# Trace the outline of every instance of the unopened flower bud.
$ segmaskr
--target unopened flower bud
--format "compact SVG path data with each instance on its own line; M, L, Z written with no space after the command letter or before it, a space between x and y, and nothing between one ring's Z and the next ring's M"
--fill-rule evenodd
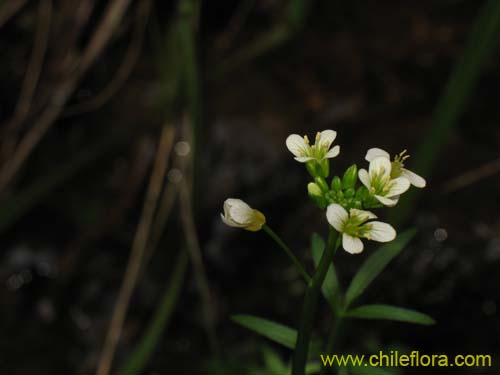
M318 185L318 184L312 182L307 185L308 193L311 199L321 208L325 208L326 206L326 201L323 193L321 189Z
M347 188L344 193L346 198L350 198L354 197L355 193L355 192L354 188Z
M265 216L259 211L252 208L242 200L230 198L225 200L224 205L224 212L221 216L222 220L226 225L251 231L259 231L266 222Z
M324 179L325 178L320 177L316 177L315 180L315 182L320 189L324 192L330 191L329 190L328 185Z
M342 179L342 186L344 190L350 188L354 188L355 184L356 184L358 171L356 164L354 164L348 168L345 172Z
M322 191L320 187L315 183L312 182L307 185L308 193L311 197L315 197L322 196Z
M336 176L332 179L331 186L332 190L336 191L340 191L342 188L342 183L341 179L337 176Z

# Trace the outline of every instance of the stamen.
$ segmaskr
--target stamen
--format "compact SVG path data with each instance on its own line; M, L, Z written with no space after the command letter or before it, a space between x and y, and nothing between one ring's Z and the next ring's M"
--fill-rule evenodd
M318 143L321 137L321 133L319 132L317 132L315 138L315 143Z
M310 142L307 135L304 135L304 139L307 145L311 144L310 143Z

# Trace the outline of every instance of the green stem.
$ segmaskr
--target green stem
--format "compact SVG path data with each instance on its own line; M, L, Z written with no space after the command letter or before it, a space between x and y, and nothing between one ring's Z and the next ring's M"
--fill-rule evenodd
M285 252L294 264L301 275L307 283L310 283L311 278L300 262L295 256L290 249L278 235L265 223L262 228Z
M343 316L339 313L340 314L335 317L335 320L331 331L328 337L325 352L326 355L330 355L333 354L334 347L338 337L339 337L339 334L343 318ZM322 375L326 373L327 367L323 367L320 372Z
M326 276L329 267L340 244L337 240L337 232L331 228L330 231L327 245L319 264L312 278L309 282L305 295L301 320L299 327L297 340L292 363L292 375L305 375L305 368L308 355L311 332L314 318L317 308L318 301L322 285Z

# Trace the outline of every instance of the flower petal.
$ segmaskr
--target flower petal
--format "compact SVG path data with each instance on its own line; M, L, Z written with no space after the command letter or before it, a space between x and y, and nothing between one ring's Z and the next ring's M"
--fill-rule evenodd
M384 180L390 176L391 168L391 164L390 160L385 157L381 156L377 157L371 161L369 167L369 171L370 179L373 179L374 176L379 176Z
M348 213L341 205L333 203L335 204L330 204L327 208L326 216L329 223L331 225L339 232L343 232L344 224L348 219Z
M392 198L388 198L378 195L374 195L375 198L381 203L386 206L391 207L396 205L398 201L399 197L397 197L397 199Z
M390 154L383 150L379 148L372 148L367 151L365 158L368 162L370 162L376 158L379 157L385 157L388 159L390 159Z
M370 227L370 229L365 235L366 238L374 241L381 242L389 242L395 239L396 235L395 229L390 225L386 223L378 221L373 221L364 225Z
M385 197L390 198L397 195L400 195L408 190L410 186L410 182L407 178L403 177L399 177L390 181L391 186L389 190L385 195Z
M288 149L291 153L297 157L305 156L307 153L308 147L309 147L303 137L300 136L296 134L292 134L287 137L286 141L286 145Z
M225 216L221 213L221 218L224 224L225 224L232 227L240 227L242 226L238 224L231 220L230 218Z
M324 157L324 158L329 159L329 158L333 158L339 155L340 151L340 147L341 146L337 145L330 150L328 152Z
M224 203L224 213L227 219L235 223L244 225L252 220L253 214L253 210L248 204L243 201L239 199L229 198Z
M336 131L332 130L325 130L320 133L320 136L318 140L318 144L319 146L324 148L329 149L331 145L335 139L337 135Z
M351 254L358 254L362 252L364 247L362 242L359 238L351 236L345 233L343 233L342 240L342 244L345 251Z
M370 178L368 172L364 169L360 169L358 172L358 176L363 185L369 189L370 189L371 185L370 182Z
M424 188L426 185L426 180L417 174L411 171L404 168L402 168L402 176L408 179L413 186L420 188Z
M313 157L300 156L302 157L295 157L294 159L299 162L304 163L305 163L311 160L315 160L314 159Z

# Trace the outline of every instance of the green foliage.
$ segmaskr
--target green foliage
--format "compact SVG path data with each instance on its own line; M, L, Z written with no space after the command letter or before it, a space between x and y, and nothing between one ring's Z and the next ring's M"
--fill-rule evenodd
M366 305L358 307L348 311L345 316L354 318L367 319L381 319L398 321L424 325L430 325L435 324L435 320L425 314L412 310L389 305L377 304L372 305Z
M324 281L322 287L322 292L325 298L329 303L333 310L336 312L339 310L340 300L340 288L336 272L333 263L329 267ZM318 234L314 233L311 238L311 249L314 263L316 268L317 267L323 254L325 247L325 243L323 239Z
M346 308L357 298L363 293L366 288L383 270L392 259L401 252L406 245L415 234L415 230L407 230L401 234L392 242L385 244L368 258L355 275L346 293L345 297L344 308Z
M278 354L270 348L266 346L263 346L262 353L266 370L266 372L269 372L270 374L274 374L278 375L283 374L287 374L290 372L286 364L282 360Z
M296 330L281 324L262 318L250 315L238 314L240 315L233 315L231 318L234 322L265 337L290 349L294 349L296 344L297 336Z

